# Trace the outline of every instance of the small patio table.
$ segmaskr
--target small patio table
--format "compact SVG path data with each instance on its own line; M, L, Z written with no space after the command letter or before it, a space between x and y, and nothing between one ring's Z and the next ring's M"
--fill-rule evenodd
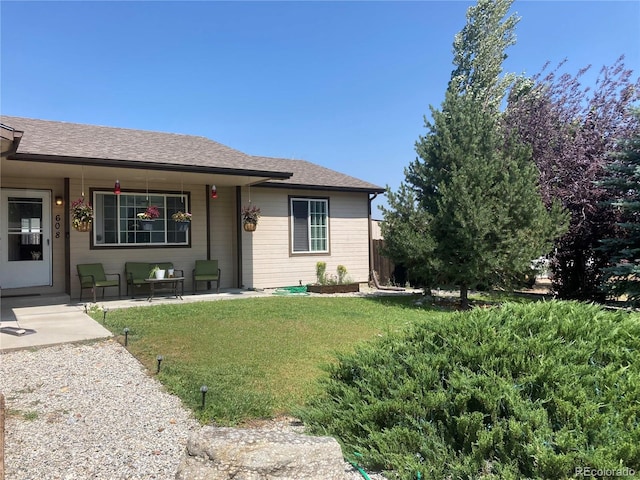
M163 278L161 279L151 278L143 280L150 285L150 292L149 296L147 300L151 302L154 297L155 292L157 288L168 290L177 298L183 299L182 296L184 293L184 277L173 277L169 278ZM178 286L180 286L180 293L178 293Z

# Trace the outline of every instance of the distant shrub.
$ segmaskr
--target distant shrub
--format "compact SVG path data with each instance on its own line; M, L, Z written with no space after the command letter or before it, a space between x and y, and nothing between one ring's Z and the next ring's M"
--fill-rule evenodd
M320 261L319 260L316 264L316 273L317 283L321 285L327 284L326 283L326 262Z
M435 479L559 479L575 477L577 467L607 470L619 479L640 472L640 320L637 314L612 313L591 305L556 302L506 305L498 308L474 310L443 319L432 318L401 334L390 335L340 358L338 363L328 368L330 375L324 382L324 393L298 413L312 432L334 435L339 439L347 456L356 451L362 454L358 461L372 469L392 472L390 478L416 479L419 471L422 478Z
M338 265L337 268L337 280L338 284L343 284L347 282L347 268L343 265Z

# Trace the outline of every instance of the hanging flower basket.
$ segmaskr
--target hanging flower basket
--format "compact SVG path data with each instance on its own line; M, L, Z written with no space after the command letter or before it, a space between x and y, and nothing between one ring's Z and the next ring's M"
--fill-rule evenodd
M249 206L243 206L241 212L244 230L248 232L252 232L256 230L256 228L261 212L260 208L250 204L249 202Z
M94 213L92 206L84 201L84 198L80 198L71 203L71 209L70 207L72 225L75 230L82 232L86 232L90 231Z
M176 221L176 226L177 232L187 232L190 226L190 222L188 221Z
M74 227L77 231L82 232L88 232L91 230L92 222L90 221L81 221L83 222L74 223Z
M192 213L179 211L171 215L172 220L174 220L176 224L176 228L178 232L185 232L189 229L192 216Z
M142 230L147 231L153 231L153 221L159 217L160 215L158 208L152 205L147 207L145 211L137 214L140 224Z
M152 231L153 229L154 220L150 220L140 219L139 221L141 230L146 231Z
M144 212L138 213L137 216L140 220L154 220L160 217L160 212L156 206L151 205L146 208Z

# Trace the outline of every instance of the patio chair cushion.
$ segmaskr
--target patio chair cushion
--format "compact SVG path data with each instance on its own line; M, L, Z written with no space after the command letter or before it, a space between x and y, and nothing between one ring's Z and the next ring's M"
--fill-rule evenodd
M83 291L85 289L91 289L93 292L93 300L96 301L96 288L103 288L103 299L104 297L106 287L118 287L118 296L120 296L120 273L112 273L106 274L101 263L94 263L92 264L77 264L76 266L80 283L80 301L82 301ZM117 277L117 279L107 279L108 276Z
M119 279L115 280L108 280L104 271L103 265L99 262L94 264L78 264L77 269L82 288L90 288L94 286L100 287L119 286L120 282Z
M144 280L149 278L149 275L152 268L149 263L145 262L125 262L125 271L128 285L129 284L139 285L144 284Z
M197 291L197 282L207 281L205 282L216 281L216 291L219 292L220 286L220 280L221 272L218 266L218 260L195 260L195 267L192 273L192 278L194 293Z
M195 264L194 275L193 273L195 281L208 281L217 280L219 276L218 260L196 260Z

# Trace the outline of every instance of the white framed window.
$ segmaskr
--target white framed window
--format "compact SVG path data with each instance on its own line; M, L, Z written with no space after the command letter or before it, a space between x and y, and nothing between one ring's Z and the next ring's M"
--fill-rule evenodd
M178 211L189 212L189 194L122 192L119 196L107 191L94 191L92 194L94 211L93 234L93 248L125 246L129 247L144 246L188 246L190 241L189 231L180 231L175 221L171 220L171 215ZM153 221L151 230L144 230L137 215L145 211L148 206L156 206L161 216Z
M292 253L329 253L329 210L328 199L302 198L290 198L291 232L290 231Z

